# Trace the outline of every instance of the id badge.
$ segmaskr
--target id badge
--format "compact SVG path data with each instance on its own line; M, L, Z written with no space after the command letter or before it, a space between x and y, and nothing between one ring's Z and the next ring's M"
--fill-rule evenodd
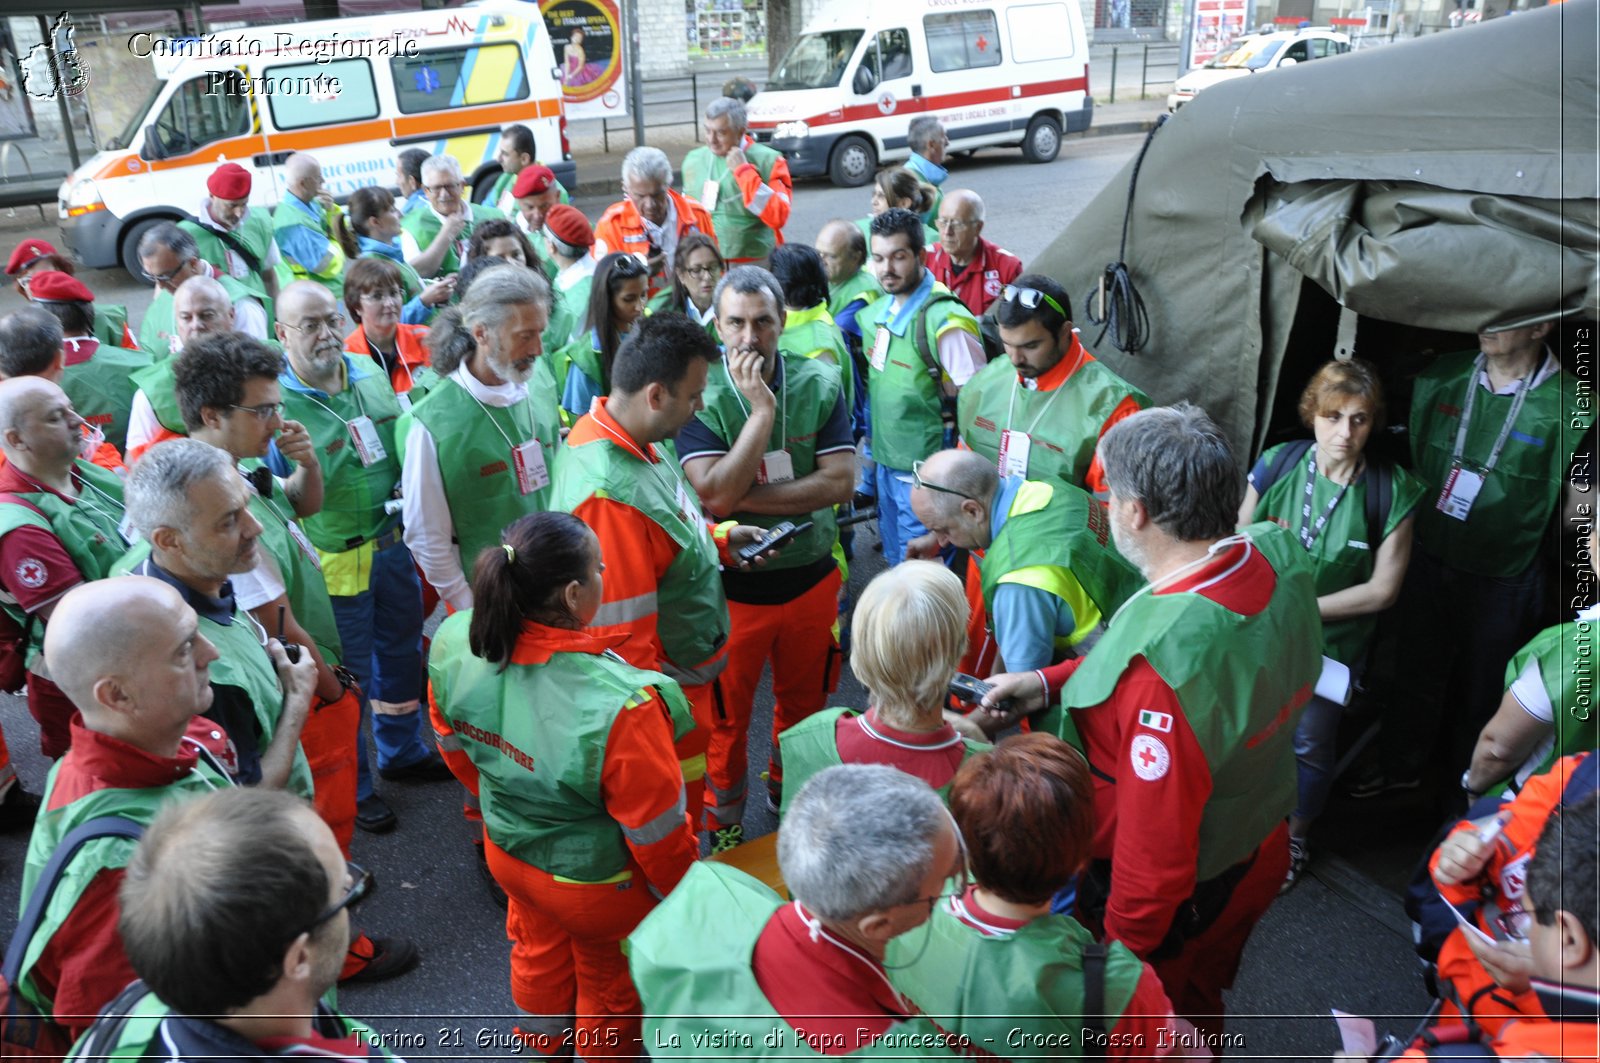
M708 178L703 185L700 196L700 204L708 211L714 211L719 195L720 185L717 179Z
M1029 459L1031 450L1031 437L1023 432L1008 429L1002 431L999 453L999 472L1002 477L1017 476L1027 477Z
M789 482L795 480L792 456L785 450L775 450L764 453L756 481L761 484L771 484Z
M525 495L547 487L551 481L540 442L536 440L531 440L513 448L512 453L513 463L520 492Z
M875 341L870 360L870 365L872 369L880 372L884 370L891 339L891 334L887 328L880 325L877 330Z
M1452 468L1436 504L1437 509L1452 518L1463 521L1467 520L1471 509L1484 483L1483 474L1456 464Z
M408 393L402 392L397 392L395 397L402 413L410 412L412 408L412 401Z
M322 567L321 560L314 547L297 522L291 520L286 522L287 529L297 545L319 571Z
M676 495L676 500L680 510L686 522L693 526L705 531L705 523L698 505L695 499L691 497L684 483L680 481L677 486Z
M369 416L363 415L347 423L349 432L363 466L368 467L387 459L387 453L374 424Z

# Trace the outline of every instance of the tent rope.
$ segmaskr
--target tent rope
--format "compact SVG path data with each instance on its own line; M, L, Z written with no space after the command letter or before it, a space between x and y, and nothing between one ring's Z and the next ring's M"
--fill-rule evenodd
M1157 132L1170 116L1163 113L1150 130L1133 165L1123 221L1118 261L1107 266L1095 288L1090 291L1084 300L1090 323L1103 326L1093 342L1097 348L1109 331L1112 344L1119 350L1131 355L1139 353L1149 340L1149 319L1144 303L1133 283L1126 262L1127 243L1135 192L1141 165Z

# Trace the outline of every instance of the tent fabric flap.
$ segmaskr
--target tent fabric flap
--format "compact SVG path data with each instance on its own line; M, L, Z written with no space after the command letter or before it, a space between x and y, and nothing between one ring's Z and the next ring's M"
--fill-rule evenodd
M1600 316L1600 209L1593 200L1542 200L1457 191L1422 184L1341 180L1282 183L1263 176L1247 218L1257 216L1250 235L1348 308L1366 317L1456 332L1474 332L1486 325L1513 319L1525 320L1576 311ZM1462 297L1466 292L1493 293L1493 318L1486 320L1483 299Z

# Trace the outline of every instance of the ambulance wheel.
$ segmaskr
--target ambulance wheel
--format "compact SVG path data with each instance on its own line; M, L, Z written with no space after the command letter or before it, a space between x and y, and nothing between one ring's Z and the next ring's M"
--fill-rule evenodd
M157 226L176 219L157 217L141 219L125 232L120 243L119 255L123 268L135 281L142 285L148 285L137 251L139 244L146 233Z
M1028 125L1022 147L1023 156L1031 163L1047 163L1054 160L1059 153L1061 141L1061 127L1055 119L1047 115L1036 115Z
M843 138L834 148L829 162L829 175L833 184L842 187L857 187L867 184L871 179L876 169L877 159L875 150L870 142L857 136Z

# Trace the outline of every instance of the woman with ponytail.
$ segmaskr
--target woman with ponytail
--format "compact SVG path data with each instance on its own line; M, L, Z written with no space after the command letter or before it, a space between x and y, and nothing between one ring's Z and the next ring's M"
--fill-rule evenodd
M431 712L442 751L459 778L481 801L489 869L508 897L512 998L523 1014L516 1033L542 1055L642 1055L639 1003L620 944L696 859L697 840L685 811L685 793L673 739L693 726L688 703L673 679L626 665L610 650L622 638L594 636L586 631L600 605L604 567L597 538L581 520L567 513L542 512L519 518L504 531L502 544L481 550L473 574L474 608L446 618L434 638L429 663Z

